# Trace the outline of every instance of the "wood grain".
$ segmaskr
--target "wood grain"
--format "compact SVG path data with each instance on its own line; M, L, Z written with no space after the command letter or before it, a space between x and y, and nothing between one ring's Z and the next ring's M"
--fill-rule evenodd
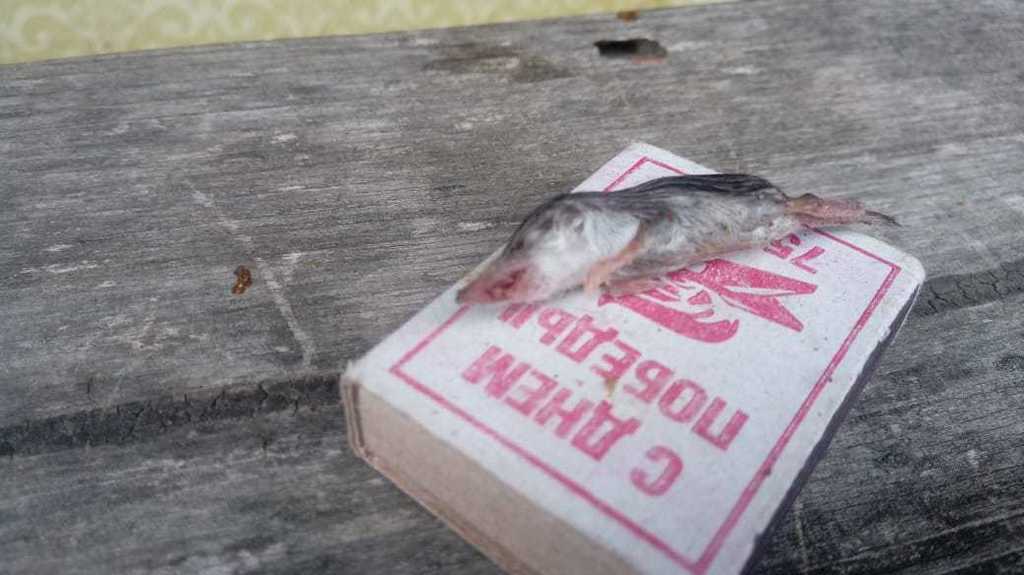
M634 23L601 16L488 27L157 51L0 68L0 406L0 553L9 572L493 572L493 567L347 453L333 382L345 360L357 357L497 247L526 212L543 198L570 188L633 140L645 140L720 170L757 172L791 191L860 199L898 218L904 227L878 233L922 260L931 277L911 318L754 571L764 573L1016 572L1024 569L1024 311L1024 194L1020 185L1024 161L1024 13L1014 1L827 2L788 0L715 5L644 13ZM600 58L594 41L649 37L669 50L657 64ZM253 284L241 296L230 293L240 264L251 269Z

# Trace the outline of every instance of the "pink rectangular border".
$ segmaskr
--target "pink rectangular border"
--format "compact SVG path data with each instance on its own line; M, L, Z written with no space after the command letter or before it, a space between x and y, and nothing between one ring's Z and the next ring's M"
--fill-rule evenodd
M490 427L403 371L402 367L451 326L469 310L469 305L462 306L444 322L403 355L388 371L419 392L564 485L568 490L620 524L638 538L663 553L679 566L697 575L705 573L728 536L768 475L784 449L829 381L855 339L868 321L900 272L900 266L862 248L821 230L813 229L816 233L890 267L890 271L873 297L769 453L741 494L728 515L701 554L696 560L689 559L584 487L562 473L519 444ZM684 171L644 155L605 188L608 192L647 162L680 174Z

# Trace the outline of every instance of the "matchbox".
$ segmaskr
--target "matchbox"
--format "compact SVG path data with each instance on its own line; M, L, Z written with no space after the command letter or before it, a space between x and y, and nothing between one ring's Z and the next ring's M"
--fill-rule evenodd
M808 229L760 248L668 273L654 290L627 296L573 294L540 304L456 305L457 283L361 359L342 376L350 438L357 451L509 571L539 573L739 573L749 561L760 538L840 416L879 353L898 330L925 276L917 260L875 239L855 232ZM712 171L647 144L634 144L576 188L613 192L660 176Z

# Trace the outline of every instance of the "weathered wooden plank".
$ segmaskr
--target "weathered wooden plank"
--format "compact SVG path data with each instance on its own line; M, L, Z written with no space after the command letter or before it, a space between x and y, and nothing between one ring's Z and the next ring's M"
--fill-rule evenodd
M344 444L343 423L334 408L337 397L333 378L314 378L296 382L265 383L250 391L245 385L213 395L167 400L33 422L15 433L0 431L0 494L0 546L16 572L100 572L109 564L120 572L230 569L297 572L306 569L348 572L490 572L493 568L352 456ZM1001 565L1010 573L1022 557L1024 485L1024 423L1017 417L1024 405L1024 391L1019 384L1024 365L1007 333L1024 338L1024 296L917 318L889 355L777 533L757 572L929 573L972 568L982 573ZM989 326L967 346L958 345L961 324Z
M792 191L861 198L901 219L905 227L878 233L921 258L932 277L908 325L777 534L760 572L914 572L1016 570L1024 555L1021 403L1024 197L1019 188L1024 141L1024 110L1018 89L1024 74L1024 11L1009 1L826 3L792 0L665 10L628 24L607 16L432 32L197 48L0 68L0 378L0 555L16 572L205 571L489 572L491 566L347 456L328 383L345 359L359 355L498 245L524 213L545 196L568 189L632 140L646 140L719 169L758 172ZM594 40L635 36L658 39L670 53L659 65L601 59L591 45ZM243 296L229 294L239 263L253 268L256 284Z
M632 139L647 139L716 167L762 172L790 189L862 197L899 216L908 226L888 238L921 255L932 275L984 271L1018 256L1021 201L1014 199L1022 120L1017 97L1020 13L998 3L932 8L928 5L832 7L798 2L710 7L666 12L631 25L605 18L412 34L218 47L3 68L3 149L3 285L4 349L18 350L5 367L13 388L0 412L3 421L59 413L288 373L334 370L341 359L355 356L493 248L520 215L542 197L565 189ZM628 34L656 37L672 51L662 65L598 59L589 41ZM243 262L255 267L258 285L242 299L228 295L232 269ZM67 393L91 380L92 394Z
M69 449L0 461L0 539L5 573L312 573L449 573L451 564L468 573L494 573L495 568L427 512L409 503L403 494L354 457L343 443L343 424L330 405L303 404L297 411L285 410L256 417L241 416L175 426L166 433L124 446L105 446L89 449Z

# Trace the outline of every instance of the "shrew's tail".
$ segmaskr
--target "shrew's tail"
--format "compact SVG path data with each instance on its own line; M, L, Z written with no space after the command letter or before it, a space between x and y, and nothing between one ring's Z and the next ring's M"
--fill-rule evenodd
M898 222L892 217L878 212L867 210L858 202L851 200L833 200L823 199L811 194L805 194L799 197L788 199L786 203L786 212L797 217L804 225L819 226L840 225L858 223L862 223L874 225L888 225L899 226Z

